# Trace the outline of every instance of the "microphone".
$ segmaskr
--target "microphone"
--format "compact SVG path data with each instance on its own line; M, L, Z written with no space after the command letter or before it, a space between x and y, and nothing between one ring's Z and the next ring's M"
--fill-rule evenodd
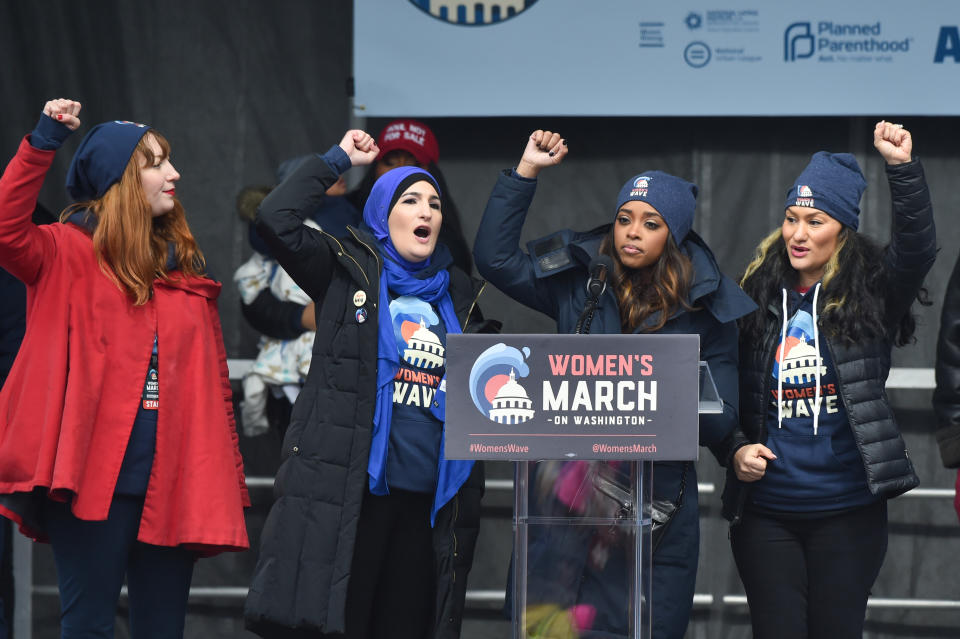
M614 269L613 262L611 258L605 255L599 255L591 261L588 268L589 272L589 278L587 282L587 290L588 296L594 300L599 300L600 296L605 292L607 285L607 281Z
M589 334L594 314L600 303L600 297L606 290L608 278L613 271L613 262L611 258L600 254L591 261L588 268L589 276L587 283L587 298L575 328L575 334Z

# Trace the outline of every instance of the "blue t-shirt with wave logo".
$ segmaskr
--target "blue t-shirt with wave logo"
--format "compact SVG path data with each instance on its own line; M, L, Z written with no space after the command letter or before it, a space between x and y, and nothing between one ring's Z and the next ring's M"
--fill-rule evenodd
M431 411L437 389L445 374L446 354L446 329L435 308L417 297L401 296L391 300L390 309L396 343L399 350L400 367L393 383L393 409L386 468L387 481L391 488L433 494L436 488L443 423Z

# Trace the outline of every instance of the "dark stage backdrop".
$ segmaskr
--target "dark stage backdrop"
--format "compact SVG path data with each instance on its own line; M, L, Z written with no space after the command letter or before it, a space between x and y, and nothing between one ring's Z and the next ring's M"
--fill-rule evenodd
M352 124L349 96L352 3L338 0L77 2L0 1L0 114L0 154L5 164L49 97L70 97L82 100L84 128L61 151L40 198L53 211L67 204L63 183L70 156L90 125L109 119L130 119L154 125L172 141L173 161L183 176L177 189L214 274L225 283L220 306L229 357L246 359L255 355L256 337L241 318L231 273L250 255L245 226L234 211L234 196L243 185L272 183L279 161L309 151L325 151ZM626 178L647 169L661 169L692 180L701 186L696 229L710 244L727 274L740 272L758 241L779 223L786 189L815 150L853 151L871 184L862 203L861 230L885 242L891 220L882 161L872 148L872 124L881 117L902 122L914 133L916 154L924 159L936 210L941 252L927 283L934 305L919 310L921 325L917 344L895 352L896 366L932 367L943 290L958 252L960 195L958 191L960 118L898 118L897 114L867 114L854 118L436 118L426 120L440 139L441 163L470 243L497 171L515 165L533 128L557 129L568 139L570 154L562 166L544 172L524 234L528 240L562 227L589 228L611 220L615 195ZM901 498L890 503L890 548L875 596L955 599L960 571L960 536L949 500ZM701 495L702 537L698 593L713 595L712 603L697 604L687 637L749 637L746 609L722 603L722 596L743 593L730 557L726 526L718 515L722 473L708 453L700 462L700 481L714 484L716 492ZM891 392L924 487L951 487L953 475L940 467L932 432L929 389ZM511 542L509 493L490 491L486 498L484 527L470 589L503 589ZM960 612L893 610L869 611L867 638L948 637L960 626ZM244 635L237 601L227 598L198 601L188 619L188 637L234 637ZM487 315L502 318L507 332L551 332L553 323L489 288L480 301ZM200 562L194 585L246 585L256 558L255 551ZM250 475L267 475L275 471L278 443L272 435L242 441ZM464 637L509 637L509 628L492 606L471 605ZM35 596L35 637L56 637L56 597ZM430 77L430 69L410 68L410 90L444 91L443 78ZM248 524L254 541L270 501L270 490L256 490ZM37 582L55 581L47 548L37 546ZM488 475L507 478L512 473L508 464L490 464ZM362 121L375 135L387 120ZM563 101L564 87L543 87ZM123 607L117 636L127 631ZM898 90L897 77L890 77L890 91Z

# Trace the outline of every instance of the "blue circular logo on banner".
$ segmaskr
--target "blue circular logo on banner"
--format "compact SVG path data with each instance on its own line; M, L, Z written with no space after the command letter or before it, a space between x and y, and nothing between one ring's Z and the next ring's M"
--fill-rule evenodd
M711 58L711 51L708 45L702 42L696 41L691 43L684 49L684 59L689 66L696 68L700 68L708 64Z
M525 360L530 357L530 348L525 346L520 349L499 343L490 347L480 354L472 366L469 380L471 397L478 411L490 420L501 424L519 424L530 420L534 415L533 403L526 390L518 380L529 375L529 367Z
M512 18L533 6L538 0L409 0L413 5L437 19L453 24L463 26L481 26L495 24Z

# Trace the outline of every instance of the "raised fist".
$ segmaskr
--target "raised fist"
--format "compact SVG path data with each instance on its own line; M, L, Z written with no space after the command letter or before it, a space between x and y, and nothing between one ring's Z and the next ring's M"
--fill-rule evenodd
M339 145L350 158L352 166L359 166L372 164L379 153L379 149L372 136L364 131L358 129L347 131L343 137Z
M892 165L910 162L912 158L912 136L902 125L881 121L876 124L874 132L874 145L887 163Z
M568 150L565 140L558 133L541 130L535 130L528 139L527 144L516 170L519 175L526 178L535 178L543 168L559 164L567 154Z
M60 98L47 101L43 108L43 113L63 124L72 131L77 129L81 123L80 119L77 117L82 107L81 103L73 100Z

